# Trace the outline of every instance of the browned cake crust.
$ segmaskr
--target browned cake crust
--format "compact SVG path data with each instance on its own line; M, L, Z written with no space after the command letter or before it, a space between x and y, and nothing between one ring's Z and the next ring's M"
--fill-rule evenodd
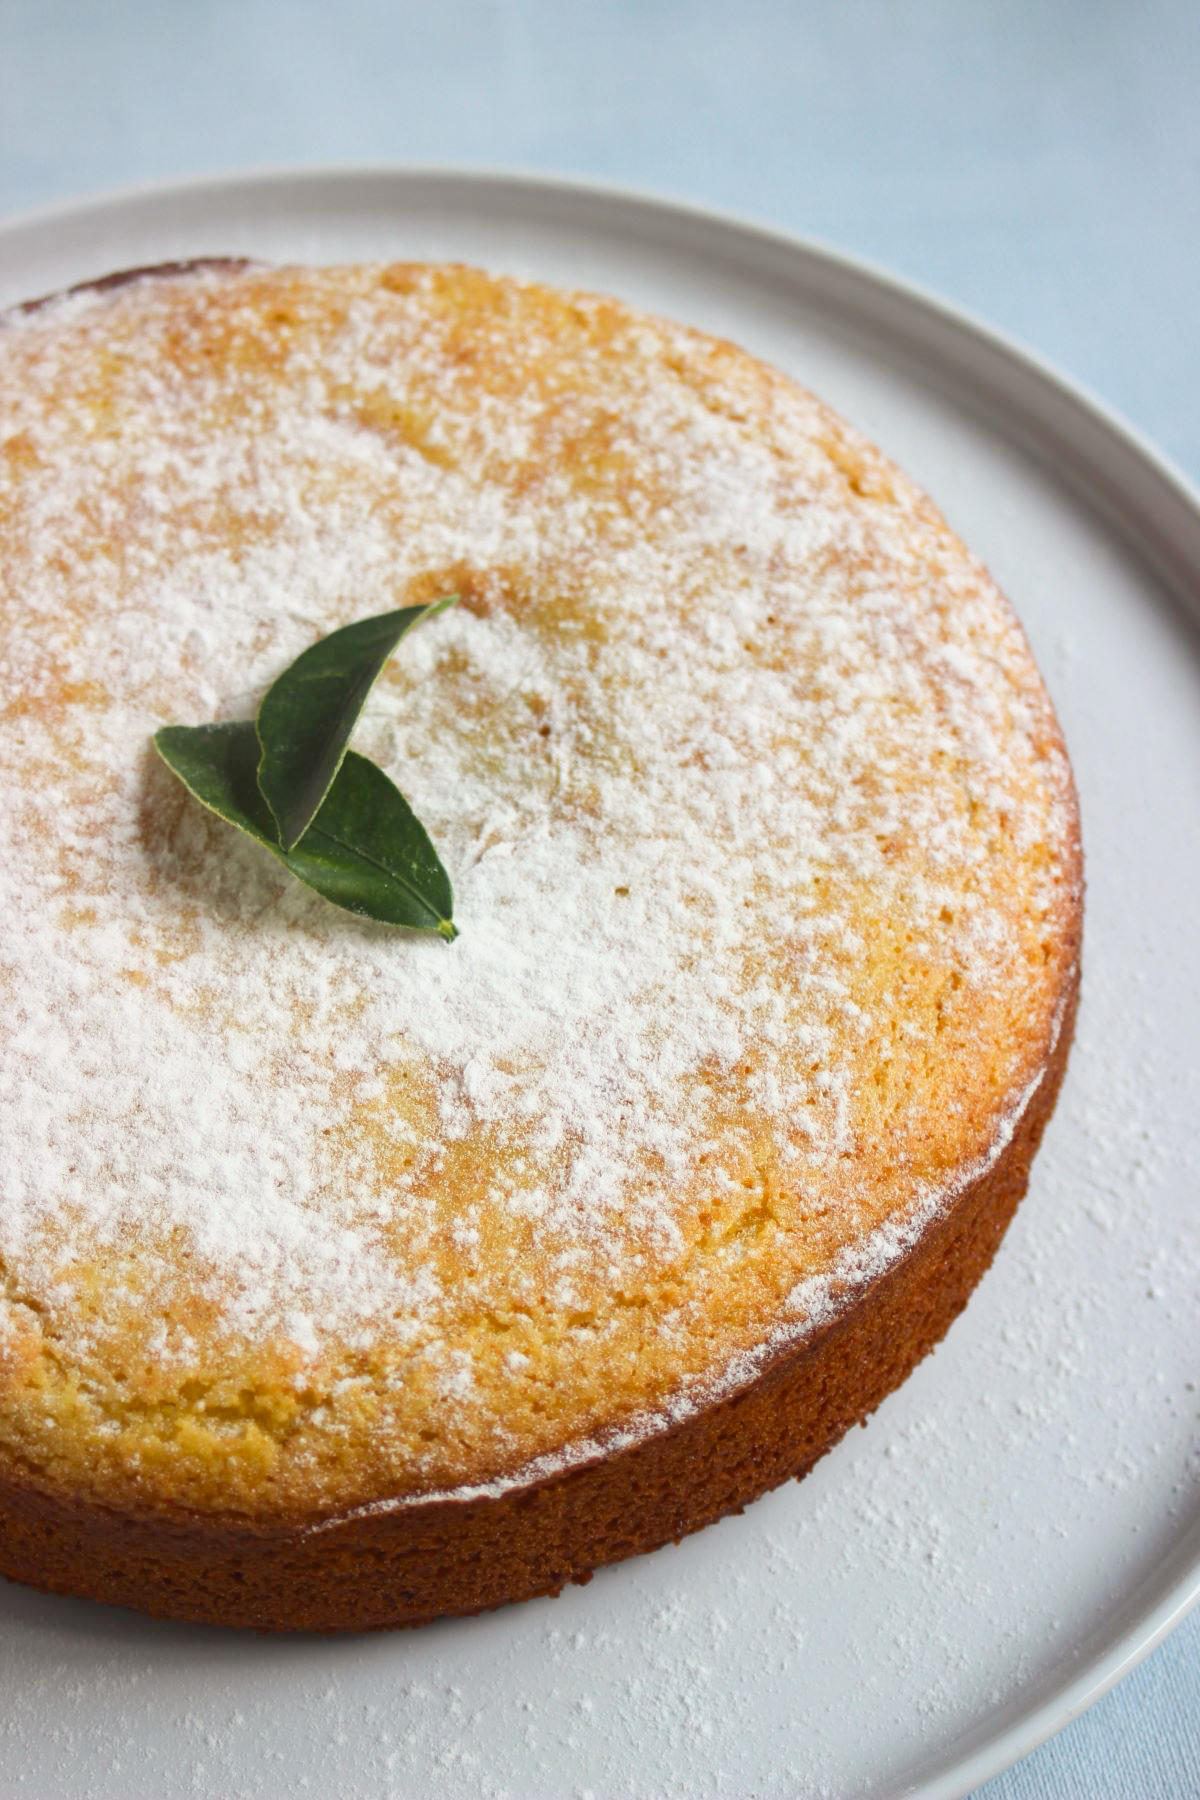
M265 1630L365 1630L426 1623L439 1616L468 1614L560 1590L604 1565L684 1538L792 1478L802 1478L853 1424L862 1423L944 1335L988 1267L1027 1185L1030 1165L1057 1099L1072 1037L1078 992L1076 973L1047 1072L1005 1151L850 1308L807 1343L783 1353L746 1388L631 1448L502 1496L371 1511L299 1529L268 1529L256 1521L189 1514L124 1515L0 1475L0 1570L9 1577L44 1589L122 1604L164 1617Z
M861 1423L939 1341L988 1266L1028 1182L1030 1165L1057 1098L1072 1036L1078 993L1083 890L1073 793L1070 840L1059 903L1056 966L1062 975L1042 1066L1025 1067L1025 1097L990 1153L881 1271L834 1294L835 1304L807 1335L757 1359L744 1381L723 1386L717 1397L608 1450L601 1431L589 1458L534 1478L450 1494L380 1499L350 1509L237 1511L164 1502L160 1493L131 1506L87 1494L6 1450L0 1457L0 1574L41 1588L121 1604L170 1618L268 1630L359 1630L418 1624L560 1590L605 1564L676 1541L809 1469L854 1423ZM163 276L239 266L215 261L161 266ZM90 285L102 290L147 273L133 270Z

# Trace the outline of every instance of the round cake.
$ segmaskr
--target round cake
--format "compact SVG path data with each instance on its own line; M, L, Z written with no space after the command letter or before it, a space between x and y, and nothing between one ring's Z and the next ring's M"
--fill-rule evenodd
M967 1300L1018 1201L1063 1071L1077 993L1082 885L1076 802L1060 731L1017 621L987 574L912 483L823 403L738 348L609 300L447 266L284 268L212 263L134 272L9 314L0 333L0 792L6 847L0 863L0 1574L179 1618L267 1628L357 1628L419 1622L545 1592L700 1527L808 1468L909 1373ZM404 639L364 711L354 744L392 777L427 827L454 884L456 941L370 923L335 908L197 802L152 751L159 727L245 717L288 663L337 626L453 593L459 603Z

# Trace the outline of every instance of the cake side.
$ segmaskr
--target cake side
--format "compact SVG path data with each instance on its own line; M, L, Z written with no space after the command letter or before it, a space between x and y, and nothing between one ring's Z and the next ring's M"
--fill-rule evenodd
M790 1477L801 1478L854 1423L861 1423L939 1341L988 1267L1027 1183L1030 1163L1055 1104L1073 1032L1078 981L1066 993L1058 1039L1041 1080L998 1157L863 1294L807 1342L783 1350L747 1385L641 1442L495 1496L374 1508L312 1527L272 1528L269 1522L191 1514L122 1514L0 1468L0 1573L37 1587L132 1607L164 1617L263 1630L365 1630L414 1625L558 1591L603 1565L660 1547L740 1509Z
M11 1185L0 1204L0 1442L14 1472L130 1517L188 1509L291 1524L362 1505L514 1480L539 1458L648 1417L668 1436L680 1394L707 1394L776 1333L815 1341L871 1288L844 1275L872 1240L903 1260L911 1221L931 1221L1048 1062L1056 1014L1075 977L1080 892L1077 817L1061 738L1019 629L994 587L911 483L815 400L737 350L608 302L451 270L213 271L53 305L0 340L8 429L3 490L7 793L24 859L7 872ZM314 631L454 588L460 615L389 673L371 746L453 844L465 938L447 954L330 918L202 817L141 754L154 726L242 705Z

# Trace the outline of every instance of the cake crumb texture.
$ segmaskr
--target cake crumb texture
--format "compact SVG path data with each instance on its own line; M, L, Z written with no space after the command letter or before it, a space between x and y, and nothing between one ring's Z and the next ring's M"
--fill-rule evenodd
M242 1521L267 1533L390 1506L482 1505L686 1430L702 1411L795 1373L974 1191L992 1206L877 1400L961 1304L1015 1201L1060 1070L1079 954L1080 863L1075 795L1057 724L1018 624L987 574L904 475L816 399L736 348L617 304L461 268L204 269L63 297L0 329L0 909L0 1485L27 1492L25 1546L50 1507L67 1537L73 1507ZM449 947L337 913L190 799L149 747L158 726L251 715L266 686L305 646L351 619L449 594L460 604L407 638L376 689L355 741L394 777L436 842L454 883L459 940ZM718 1508L750 1497L742 1462ZM558 1581L587 1564L564 1549Z

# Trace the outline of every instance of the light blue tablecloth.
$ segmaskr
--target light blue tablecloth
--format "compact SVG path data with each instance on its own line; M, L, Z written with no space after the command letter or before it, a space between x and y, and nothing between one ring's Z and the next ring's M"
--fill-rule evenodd
M788 5L762 0L419 0L0 0L0 213L137 180L257 164L390 161L500 164L568 171L654 188L762 217L865 254L975 310L1088 384L1200 479L1200 9L1195 0L841 0ZM1200 1795L1200 1615L1085 1718L985 1790L989 1800L1139 1800Z

